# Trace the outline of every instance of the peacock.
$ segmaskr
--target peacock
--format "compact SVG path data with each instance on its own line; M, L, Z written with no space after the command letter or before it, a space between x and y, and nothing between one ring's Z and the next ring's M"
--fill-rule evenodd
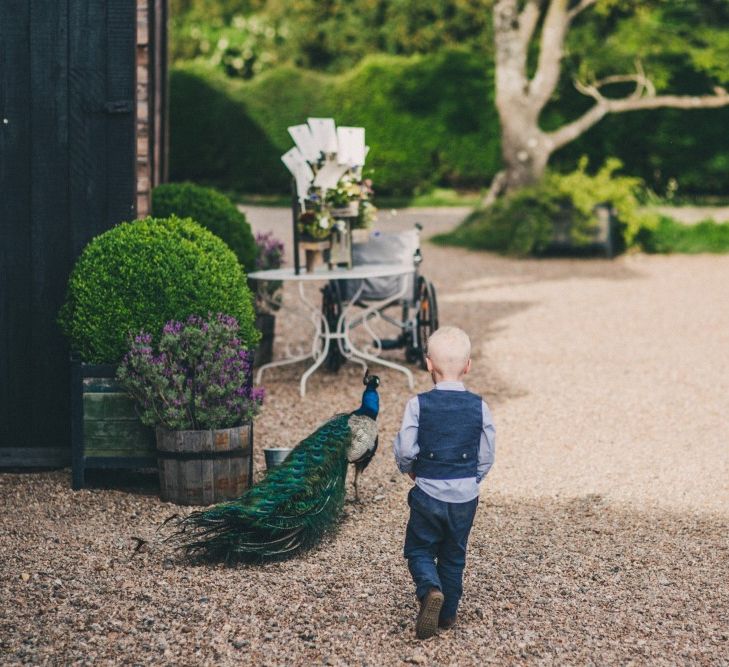
M238 498L192 514L178 521L177 530L167 540L183 548L192 559L221 562L260 562L288 558L315 545L326 532L334 528L343 508L346 490L345 482L348 465L353 463L355 499L359 501L357 482L362 471L368 466L378 448L377 418L379 410L379 378L366 372L361 406L353 412L335 415L298 444L281 464L268 471L264 478Z

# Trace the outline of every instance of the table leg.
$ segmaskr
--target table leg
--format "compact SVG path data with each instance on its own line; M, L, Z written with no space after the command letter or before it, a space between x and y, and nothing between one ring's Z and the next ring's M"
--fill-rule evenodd
M410 389L414 389L414 378L412 372L407 367L381 358L356 347L349 335L350 328L349 314L361 293L363 286L361 286L344 308L338 322L337 331L341 351L346 357L367 367L366 361L376 363L393 369L405 374ZM368 306L358 313L357 321L363 323L368 333L372 338L378 355L382 348L380 339L368 324L369 315L379 316L379 310L401 299L407 291L407 285L402 290L392 297Z
M304 397L306 381L313 371L321 365L326 357L331 336L328 325L319 308L310 302L304 294L303 283L299 281L299 299L306 309L308 317L300 314L297 310L290 308L281 308L308 321L314 329L310 352L301 354L291 354L287 347L286 358L268 363L259 368L256 375L256 384L260 384L264 370L296 363L306 359L315 359L314 363L302 376L300 384L300 395Z

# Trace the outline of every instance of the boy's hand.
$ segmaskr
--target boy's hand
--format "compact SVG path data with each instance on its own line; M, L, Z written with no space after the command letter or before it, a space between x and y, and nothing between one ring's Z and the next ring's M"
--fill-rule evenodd
M415 481L416 479L416 474L412 471L411 471L407 473L407 474L411 480Z

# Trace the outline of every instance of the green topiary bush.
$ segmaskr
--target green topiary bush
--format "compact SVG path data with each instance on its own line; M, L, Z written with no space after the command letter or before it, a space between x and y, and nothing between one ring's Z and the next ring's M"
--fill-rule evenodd
M152 195L152 216L158 218L166 218L173 215L183 218L191 218L223 240L231 248L246 271L254 270L257 253L256 243L249 224L244 214L238 210L233 202L215 189L186 182L164 184L154 188Z
M79 257L69 280L67 297L59 316L60 325L84 361L92 363L118 363L129 348L129 337L141 331L159 331L168 320L184 320L190 315L206 316L210 313L224 313L235 317L240 325L242 339L248 347L258 342L259 334L254 325L253 303L244 272L232 251L218 238L192 220L173 217L163 219L148 218L120 224L92 240Z

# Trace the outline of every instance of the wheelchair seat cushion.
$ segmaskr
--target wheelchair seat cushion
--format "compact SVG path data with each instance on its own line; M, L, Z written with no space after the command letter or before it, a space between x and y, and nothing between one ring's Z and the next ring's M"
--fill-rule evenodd
M417 230L408 230L400 233L372 233L366 243L357 243L353 245L353 265L358 266L372 264L404 264L413 267L413 273L400 276L395 276L357 281L353 280L345 281L340 281L341 294L345 300L349 300L364 282L360 299L376 301L392 297L405 287L407 298L412 290L414 271L413 257L419 246L419 235Z

